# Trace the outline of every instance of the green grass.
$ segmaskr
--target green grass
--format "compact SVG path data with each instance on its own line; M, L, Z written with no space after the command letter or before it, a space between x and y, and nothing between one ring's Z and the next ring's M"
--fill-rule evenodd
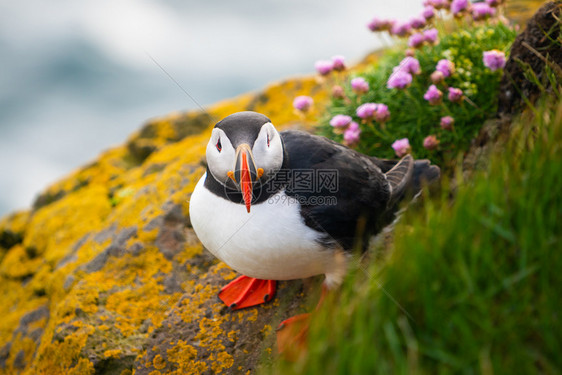
M370 263L366 272L352 270L340 293L314 314L307 355L297 363L277 362L271 371L282 374L326 374L455 373L518 374L562 372L562 300L560 291L562 279L562 103L552 100L534 111L538 116L522 119L514 124L508 140L496 147L486 171L478 172L469 181L461 182L454 191L443 181L442 196L425 200L421 207L408 210L395 230L392 249L385 259Z
M482 51L497 49L506 52L517 34L512 28L500 23L496 25L445 24L438 22L440 41L436 46L426 46L416 51L415 57L419 60L422 73L414 78L412 86L405 90L387 89L386 83L394 68L404 57L404 46L400 45L396 50L387 52L376 65L362 75L369 83L371 91L359 97L352 92L348 83L345 88L347 99L333 99L319 130L321 134L341 142L343 137L334 133L329 121L335 114L345 114L353 117L359 124L361 120L355 115L356 108L363 103L371 102L387 104L392 115L383 130L376 122L373 126L361 124L361 140L357 147L359 152L380 157L395 158L391 145L396 139L409 138L413 155L417 158L430 158L433 162L442 165L456 159L457 152L466 150L485 120L495 114L497 106L497 92L502 70L493 72L483 66ZM457 67L455 73L445 81L446 85L441 84L437 86L443 93L444 99L442 105L430 106L423 96L431 84L430 76L435 70L437 62L445 58L453 61ZM469 100L459 104L449 102L446 98L448 92L446 87L456 87L461 89ZM435 135L442 142L437 150L430 151L423 148L423 139L429 135ZM440 118L448 115L455 118L455 130L451 132L440 128Z

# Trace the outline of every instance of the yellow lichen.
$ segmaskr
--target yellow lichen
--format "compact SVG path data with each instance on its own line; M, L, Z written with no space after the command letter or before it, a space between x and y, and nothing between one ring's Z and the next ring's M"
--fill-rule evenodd
M203 247L200 243L192 246L185 246L183 250L174 257L174 260L178 262L180 264L182 264L200 254L203 252Z
M10 350L11 356L6 365L7 369L14 369L14 365L15 357L22 351L24 355L24 362L29 362L33 356L36 346L35 342L31 338L27 337L22 337L21 333L18 333L12 343Z
M113 357L117 359L122 352L122 350L120 349L113 349L111 350L105 350L103 354L105 358Z
M245 319L251 322L255 322L256 321L258 316L258 312L257 308L253 308L255 309L248 310L247 317L246 315Z
M0 274L7 278L18 279L30 276L37 272L44 262L41 257L30 257L28 252L23 245L19 244L11 248L4 258L0 267Z
M29 221L30 213L29 211L17 211L3 218L0 218L0 233L5 232L9 232L15 235L19 236L23 236ZM2 248L0 244L0 251Z
M265 337L269 336L273 331L273 329L271 325L267 324L262 328L261 332L264 336Z
M216 355L216 361L212 362L211 367L214 373L217 374L221 373L223 370L228 369L234 364L234 360L232 356L229 353L222 351Z
M197 354L197 350L193 346L189 345L184 340L178 340L177 344L168 349L167 352L168 359L170 362L174 362L178 364L190 361L196 358Z
M78 358L78 363L67 372L62 373L60 374L79 375L93 375L95 372L94 365L88 359L84 358L80 358L79 360ZM55 373L49 373L47 374L51 374L55 375Z
M227 335L227 339L228 337L229 341L234 342L237 340L238 335L238 331L230 331Z
M92 374L94 369L92 364L85 358L81 358L79 354L84 346L89 335L94 327L83 327L66 336L62 342L55 341L45 347L45 349L39 354L37 364L37 373L42 374L51 374L55 375L60 374L74 373L79 374Z
M166 366L166 362L160 354L158 354L154 357L153 362L153 367L159 370L165 368Z

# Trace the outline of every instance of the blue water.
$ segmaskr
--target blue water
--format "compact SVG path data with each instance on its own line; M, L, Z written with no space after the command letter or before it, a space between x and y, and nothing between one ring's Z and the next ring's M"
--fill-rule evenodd
M408 18L421 11L420 0L396 0L391 3L382 0L318 1L275 0L249 1L168 1L128 0L119 1L87 0L79 2L64 0L18 2L0 0L0 216L16 209L28 207L39 192L51 183L96 157L102 150L121 143L148 119L172 112L196 108L195 104L171 81L149 57L153 57L186 90L203 106L249 91L258 90L270 82L295 75L313 73L314 61L342 53L351 62L360 60L366 53L380 46L380 42L364 25L374 16Z

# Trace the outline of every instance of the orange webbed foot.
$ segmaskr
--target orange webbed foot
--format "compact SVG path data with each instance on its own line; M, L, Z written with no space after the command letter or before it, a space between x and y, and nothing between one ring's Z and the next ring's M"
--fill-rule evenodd
M277 329L277 347L278 353L286 359L291 361L295 361L307 351L306 346L309 328L310 314L306 313L294 316L280 323Z
M270 301L274 296L276 289L276 281L272 280L265 280L248 277L243 275L237 278L222 288L218 295L223 302L233 310L236 310L261 304Z
M289 318L280 323L277 329L277 350L280 355L287 360L291 361L295 361L301 356L306 354L307 350L307 340L311 315L310 313L303 313ZM323 284L322 289L322 293L316 307L317 311L323 303L328 292L327 284Z

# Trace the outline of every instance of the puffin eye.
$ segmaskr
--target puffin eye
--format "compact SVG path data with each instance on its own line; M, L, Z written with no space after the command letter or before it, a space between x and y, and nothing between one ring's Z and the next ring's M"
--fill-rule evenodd
M220 138L219 138L216 144L216 147L219 152L221 152L222 148L221 141L220 143Z
M270 147L270 138L268 133L267 136L267 147Z

